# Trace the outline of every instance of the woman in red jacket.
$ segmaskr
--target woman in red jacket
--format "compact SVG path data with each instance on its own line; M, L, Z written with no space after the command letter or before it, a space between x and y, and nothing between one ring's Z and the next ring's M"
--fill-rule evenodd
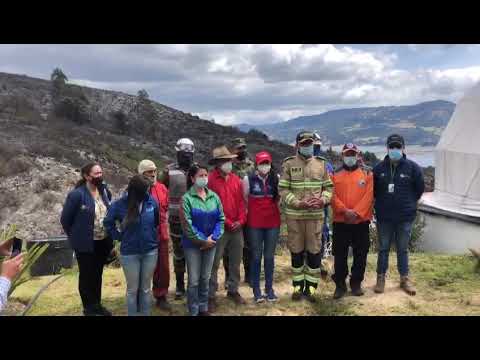
M260 152L256 155L256 170L243 178L244 195L248 205L248 211L247 222L251 253L250 271L254 298L255 302L260 303L266 301L273 302L277 300L273 287L274 259L276 245L279 237L280 223L279 197L278 188L278 177L272 166L272 156L266 151ZM262 252L264 259L265 281L265 295L262 295L260 288L260 279Z
M171 307L167 300L170 276L169 267L168 244L169 236L167 216L168 206L168 189L161 182L157 181L157 168L153 161L147 160L142 160L138 167L138 172L150 178L152 184L150 190L151 195L159 205L160 225L158 229L158 236L159 240L158 251L158 257L153 279L153 294L156 299L156 306L163 310L170 311Z

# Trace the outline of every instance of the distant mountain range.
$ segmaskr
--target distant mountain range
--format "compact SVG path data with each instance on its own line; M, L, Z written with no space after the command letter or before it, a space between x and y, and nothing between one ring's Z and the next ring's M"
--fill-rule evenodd
M302 130L311 130L319 133L324 144L338 145L348 142L354 142L360 145L383 145L387 136L392 133L398 133L405 137L407 143L412 144L429 146L437 143L443 130L451 117L455 108L455 104L447 101L437 100L410 106L392 106L348 109L335 110L316 115L298 117L284 122L261 125L240 124L236 127L246 132L253 128L267 134L272 139L287 143L293 143L298 132Z

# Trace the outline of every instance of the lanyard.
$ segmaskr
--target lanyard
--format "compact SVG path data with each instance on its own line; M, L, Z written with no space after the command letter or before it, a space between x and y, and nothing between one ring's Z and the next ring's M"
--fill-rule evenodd
M391 171L390 175L391 175L390 179L390 183L393 184L394 182L394 178L396 170L398 165L397 166L393 166L391 162L390 163L390 167Z

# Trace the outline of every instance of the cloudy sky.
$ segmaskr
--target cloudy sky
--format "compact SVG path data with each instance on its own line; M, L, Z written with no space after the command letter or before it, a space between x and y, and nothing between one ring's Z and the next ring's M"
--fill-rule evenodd
M219 44L211 45L196 44L192 45L0 45L0 72L18 73L48 79L53 68L59 66L73 83L135 94L141 87L148 91L151 99L175 108L224 124L247 123L268 123L287 120L300 115L309 115L340 108L415 104L420 102L439 99L457 101L467 89L480 80L480 45L361 45L357 44L345 45L279 45L227 45Z

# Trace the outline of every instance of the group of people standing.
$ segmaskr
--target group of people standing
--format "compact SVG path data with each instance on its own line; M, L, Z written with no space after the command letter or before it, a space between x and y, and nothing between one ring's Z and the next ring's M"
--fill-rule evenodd
M159 175L156 165L150 160L142 160L138 166L138 174L132 177L126 190L118 200L114 201L104 181L101 166L95 162L81 168L81 179L67 197L61 216L61 223L75 253L79 268L79 290L85 315L112 315L101 303L102 274L104 265L111 261L114 254L114 241L120 241L120 260L127 283L127 315L150 315L152 305L152 290L158 307L168 311L171 307L167 299L169 284L169 264L168 239L172 240L175 281L175 299L181 299L186 295L189 314L204 316L217 312L218 270L222 261L225 271L225 286L228 298L239 306L247 303L238 290L241 282L240 269L242 261L245 269L245 281L251 287L255 303L274 302L278 299L274 289L274 257L280 231L282 207L285 215L292 269L292 300L298 301L304 297L313 302L322 271L322 236L324 232L326 208L331 204L333 212L333 247L335 271L332 277L336 284L334 299L346 295L347 262L349 246L353 248L354 259L350 284L353 295L363 295L362 283L370 244L369 227L375 203L380 249L378 260L376 293L384 290L390 244L395 240L402 287L411 295L416 292L408 278L408 243L416 210L416 202L423 192L423 175L418 165L406 159L404 139L394 134L387 139L388 156L372 170L362 165L358 148L353 144L345 144L343 151L343 166L335 172L326 159L318 155L319 138L316 134L304 131L297 135L295 155L284 160L280 174L274 169L272 155L265 151L257 153L253 162L248 157L245 139L235 139L229 148L224 145L214 148L209 163L211 169L194 161L195 146L190 139L182 138L176 144L177 162L166 167ZM263 258L265 282L263 290L260 283ZM185 271L189 276L185 287Z

